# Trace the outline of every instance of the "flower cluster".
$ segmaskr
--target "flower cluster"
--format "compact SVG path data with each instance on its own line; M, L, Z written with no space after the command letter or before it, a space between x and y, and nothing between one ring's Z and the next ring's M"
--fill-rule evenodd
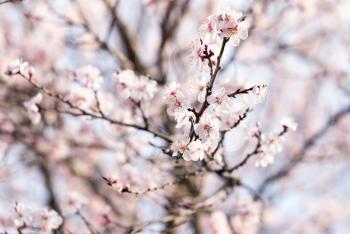
M29 100L25 102L24 101L24 105L27 110L28 115L33 124L37 124L39 123L41 119L41 115L39 111L39 105L42 101L43 99L43 95L40 93L39 93L33 97Z
M204 24L202 24L200 28L200 32L201 38L211 42L216 41L221 38L230 38L232 41L234 46L237 46L241 40L247 39L248 35L248 25L245 20L246 18L241 12L237 12L229 8L227 8L214 15L209 16Z
M172 82L167 88L165 93L164 96L164 102L167 106L167 112L170 116L174 116L175 119L177 123L176 128L180 128L186 125L186 129L189 130L190 126L191 119L195 118L194 117L194 113L189 110L190 106L190 105L184 94L180 89L180 84L176 83L177 82Z
M208 155L216 151L219 145L221 133L229 130L235 126L241 119L241 114L249 109L243 100L231 98L224 87L218 87L214 86L215 77L220 67L220 58L222 55L225 44L232 39L234 47L238 45L240 40L246 39L248 35L248 26L242 13L236 12L228 8L217 14L208 17L207 21L201 25L199 32L200 44L194 51L201 64L209 65L210 71L210 83L205 79L201 79L197 81L192 90L201 107L196 109L182 91L179 84L175 82L171 83L167 88L165 95L164 102L167 106L167 113L175 118L176 124L176 128L181 128L182 134L175 140L171 146L171 150L174 156L179 154L186 160L191 160L195 161L204 159L206 155ZM263 90L254 90L254 96L259 96Z
M183 130L183 134L176 140L174 142L171 148L175 156L176 155L181 154L185 160L194 160L192 161L202 160L206 154L212 153L215 149L220 139L220 131L225 131L231 129L238 120L240 115L245 110L245 105L239 100L234 100L227 95L224 88L216 88L207 98L208 106L198 119L198 114L187 100L186 97L180 89L180 85L176 83L172 83L167 89L165 94L164 103L167 104L167 111L169 115L173 116L176 122L176 128L180 128Z
M87 65L89 66L85 66L79 69L75 72L75 79L83 86L90 89L97 90L100 88L103 82L103 78L98 68L94 67L95 66Z
M213 59L218 53L220 49L220 44L222 39L228 39L232 42L233 46L238 46L241 40L247 39L248 35L248 25L246 21L246 17L240 12L237 12L227 7L226 9L208 17L204 23L200 26L199 31L199 44L195 50L195 54L201 63L207 64L209 67L215 65L215 61Z
M261 147L260 148L257 161L255 162L255 166L258 166L265 167L269 165L274 163L275 157L276 155L282 151L281 137L289 130L295 131L297 128L297 124L294 120L289 117L285 117L281 122L283 129L280 133L271 133L268 137L263 134L260 134L259 137ZM253 130L253 132L255 131L257 130Z
M147 77L142 75L138 76L134 71L130 70L122 70L116 74L117 85L120 91L122 96L127 99L130 98L133 100L138 102L144 100L148 100L152 99L157 91L157 85L156 81L152 80Z
M31 78L35 72L35 70L33 67L29 66L29 63L20 58L19 58L15 60L10 64L8 65L6 70L5 73L6 75L11 76L19 74L26 77Z
M36 233L52 233L52 230L58 229L62 222L62 218L58 215L56 211L45 208L32 208L21 203L17 203L15 207L16 218L15 218L14 222L17 227L21 229L26 228L33 230Z
M80 211L81 208L88 202L86 197L82 196L82 195L75 192L71 192L73 193L70 193L65 203L65 209L64 209L66 214L74 214Z

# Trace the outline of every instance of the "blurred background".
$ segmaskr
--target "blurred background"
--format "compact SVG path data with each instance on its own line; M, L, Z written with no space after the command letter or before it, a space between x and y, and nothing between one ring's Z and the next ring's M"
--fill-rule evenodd
M78 216L65 215L71 198L79 194L82 214L101 233L125 233L126 227L142 224L141 233L284 233L350 233L350 173L349 166L350 138L350 72L349 62L350 22L350 1L344 0L148 0L23 0L0 5L0 232L16 233L13 222L15 202L22 202L34 207L50 207L64 216L66 233L92 233ZM223 183L214 173L203 173L157 191L137 196L115 192L103 180L102 176L114 175L123 183L129 183L136 191L160 186L196 169L200 165L173 160L152 144L161 145L162 141L146 133L114 125L102 120L69 115L56 111L63 106L56 98L45 97L42 124L32 125L22 104L36 94L37 90L20 77L9 77L3 74L8 65L19 57L28 62L36 69L35 80L43 86L54 92L76 95L88 102L94 96L74 83L72 75L78 68L90 64L99 68L104 78L103 90L99 93L102 106L111 117L122 120L143 121L134 104L121 99L113 81L113 73L124 68L131 68L156 80L161 89L175 79L185 87L202 75L192 53L198 40L198 28L206 17L228 6L245 14L250 25L249 37L237 47L229 47L225 52L218 82L231 90L263 83L269 86L266 99L254 108L242 126L227 133L222 150L229 165L236 165L251 148L252 144L247 136L247 128L259 121L264 133L279 129L281 117L292 116L298 124L298 130L287 134L283 142L283 151L276 156L274 164L265 168L256 168L253 159L234 173L251 189L236 188L208 210L188 215L187 207L212 196ZM172 132L175 124L165 115L161 91L148 103L144 103L144 110L155 128ZM160 219L177 214L182 222L168 222ZM259 202L249 191L260 196Z

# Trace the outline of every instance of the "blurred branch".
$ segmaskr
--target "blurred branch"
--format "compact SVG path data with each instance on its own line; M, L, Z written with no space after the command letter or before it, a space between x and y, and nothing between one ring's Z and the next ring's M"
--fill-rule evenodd
M19 75L26 80L33 86L37 89L45 94L58 100L66 104L71 108L77 111L78 111L78 113L69 111L60 111L58 112L69 114L75 116L89 116L95 119L100 119L105 120L110 123L116 125L118 125L132 128L151 133L155 136L160 138L168 142L172 142L172 140L169 136L149 127L139 125L131 123L127 123L109 118L102 113L97 114L87 111L76 106L71 102L67 100L58 94L53 93L35 82L33 80L31 77L27 77L19 73L17 74Z
M161 39L158 49L157 54L157 62L156 64L158 68L158 74L159 78L157 80L159 84L165 84L166 82L166 74L165 76L164 71L163 62L164 58L163 54L166 43L173 37L180 23L187 11L189 6L190 0L184 0L182 5L179 6L179 15L175 17L173 21L171 21L172 17L171 18L172 14L176 8L176 4L177 4L181 1L169 1L168 5L165 12L163 19L162 19L160 27L161 31L160 39Z
M1 6L1 4L10 3L22 2L24 0L3 0L5 1L1 1L0 4Z
M132 64L126 56L121 53L110 46L109 47L108 41L105 41L99 38L99 36L95 34L91 27L80 8L77 6L80 12L80 15L83 21L82 23L77 23L72 20L65 15L58 12L51 6L47 0L46 1L46 3L48 7L54 15L55 15L60 19L64 21L67 25L72 26L77 26L82 27L85 31L91 35L99 46L101 50L103 50L109 53L117 58L120 63L122 68L132 68Z
M210 210L216 202L221 201L226 199L233 189L236 184L229 185L225 184L214 193L213 195L206 198L190 207L185 207L185 212L180 212L166 216L157 220L153 220L140 224L133 226L129 228L128 233L138 233L150 225L158 223L166 224L170 223L174 226L178 225L183 223L183 221L188 220L192 216L200 212Z
M115 24L119 32L121 40L123 44L123 49L124 47L126 51L126 55L130 62L133 63L133 69L141 73L145 73L145 69L140 60L136 52L135 46L130 36L129 35L127 28L120 18L117 12L118 0L113 7L110 5L107 0L103 0L109 11L112 16L112 25Z
M283 178L289 174L304 158L307 152L311 147L315 145L317 141L321 138L334 126L345 116L350 113L350 105L329 118L325 125L321 129L311 136L305 140L303 145L299 152L292 157L291 161L282 167L276 172L265 179L263 183L259 186L258 193L263 193L268 186L273 183Z

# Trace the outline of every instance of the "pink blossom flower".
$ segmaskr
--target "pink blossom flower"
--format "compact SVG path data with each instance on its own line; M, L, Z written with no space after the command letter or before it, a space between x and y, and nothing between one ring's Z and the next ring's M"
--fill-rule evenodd
M53 210L49 210L45 208L40 210L38 216L39 216L37 220L39 222L39 226L42 227L42 230L47 233L51 233L51 230L55 230L56 229L62 224L63 220L57 213L57 212Z
M87 198L75 192L71 192L73 193L70 193L68 199L66 200L64 209L66 214L74 214L78 212L86 203L87 205Z
M217 15L216 16L215 21L215 25L218 32L219 36L224 37L231 37L232 40L234 45L236 46L238 45L240 40L245 40L248 36L248 29L247 24L241 19L243 19L243 15L241 12L237 12L229 8L226 8L225 10Z
M8 75L20 74L25 75L27 70L29 66L29 63L24 61L20 58L19 58L15 60L9 65L8 66L5 72Z
M254 166L258 166L265 167L269 165L274 163L275 155L276 155L282 151L282 146L280 142L280 140L277 135L273 134L268 138L266 139L264 135L261 136L261 152L258 156L258 158Z
M87 66L85 66L77 70L75 74L76 78L77 81L83 86L90 89L90 88L94 90L98 90L101 86L103 82L103 77L102 77L99 69L93 66L89 65Z
M192 92L196 97L198 102L203 103L205 101L205 97L207 88L207 83L206 79L200 78L202 79L197 79L195 83L193 84L191 88L192 88Z
M173 142L170 148L173 152L173 156L175 156L179 153L184 154L188 149L189 151L188 142L189 144L189 140L188 138L184 138L181 136Z
M130 98L134 100L134 101L149 100L153 98L155 94L158 90L156 81L152 80L145 76L141 75L142 76L137 76L134 71L130 70L124 70L115 75L118 83L118 87L121 92L121 94L125 99Z
M15 208L16 217L14 220L15 225L18 227L19 227L31 222L32 218L31 215L33 211L32 210L30 207L26 206L22 203L16 203Z
M183 154L183 156L184 160L189 161L194 161L203 160L205 156L205 147L201 141L202 140L197 139L197 140L191 142L188 146L188 150L186 150Z
M18 227L26 227L24 226L34 227L40 231L37 233L51 233L51 231L57 229L61 225L63 221L62 217L59 216L56 211L45 208L38 208L34 209L21 203L16 203L15 210L16 215L15 224Z
M222 11L214 15L208 17L206 22L200 26L200 34L203 39L210 41L217 41L216 37L225 38L230 38L234 46L238 46L240 41L247 39L248 35L248 25L245 21L245 18L241 12L237 12L229 8L227 8Z
M164 102L167 106L167 110L168 114L174 116L178 114L179 114L179 116L186 114L185 113L188 109L190 107L186 100L184 95L179 88L181 86L175 82L172 82L167 88L165 92L164 101ZM182 118L177 118L180 119Z
M176 124L176 128L180 128L184 126L185 126L189 127L191 124L191 119L195 119L195 116L193 112L191 111L185 110L187 109L182 109L181 111L177 111L174 116L175 118Z
M215 140L219 138L219 120L209 111L203 114L198 124L196 124L194 128L196 133L197 135L198 133L199 138L204 141L208 140L210 138Z
M29 100L25 102L24 101L24 105L27 110L28 115L33 124L37 124L39 123L41 119L41 115L39 112L39 107L38 105L42 102L43 98L42 94L40 93L37 94L37 95L33 97Z
M214 44L218 42L218 35L216 27L215 17L216 16L212 15L208 17L207 17L206 21L200 25L199 30L199 35L200 37L205 43L210 44Z
M208 96L207 100L209 104L215 104L219 105L222 104L225 99L230 98L226 95L225 90L222 86L222 88L214 89L211 95Z

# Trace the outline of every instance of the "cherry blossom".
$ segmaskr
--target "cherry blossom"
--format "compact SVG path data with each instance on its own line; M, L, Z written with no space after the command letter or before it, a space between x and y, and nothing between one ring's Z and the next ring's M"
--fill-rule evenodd
M201 140L198 139L193 141L188 145L188 150L186 150L183 154L183 156L184 160L189 161L194 161L203 160L205 156L205 147L201 141Z
M87 88L92 88L90 89L96 90L100 89L101 86L103 82L103 78L98 68L97 68L93 66L89 65L78 69L75 73L75 77L78 82L83 86Z
M173 81L166 89L164 96L164 102L167 106L167 111L169 115L173 115L174 116L180 113L180 117L181 115L182 117L189 107L190 108L185 96L180 89L180 85L178 83L174 82Z
M181 109L181 110L175 112L174 118L175 118L176 123L177 123L175 127L178 128L187 127L187 129L191 126L191 122L195 119L195 116L193 112L185 109Z
M59 228L63 221L62 217L59 216L56 211L45 208L32 208L21 203L17 203L15 207L16 218L15 221L16 226L20 228L26 228L31 229L38 230L42 233L52 233L52 230Z
M26 206L22 203L16 203L15 209L14 207L16 213L16 217L14 221L15 225L19 227L31 222L32 218L31 215L33 211L32 210L30 207Z
M229 8L227 8L215 16L215 24L214 24L219 36L224 37L233 37L234 42L235 46L239 44L239 40L245 40L248 36L247 25L242 22L244 18L243 19L243 15L241 12L237 12Z
M261 153L257 156L259 156L255 164L255 166L260 167L258 166L265 167L274 163L275 159L275 156L282 151L282 146L280 140L276 134L271 134L271 136L267 138L263 135L261 136L262 140Z
M38 215L40 219L36 220L40 222L36 225L40 225L38 226L42 227L43 231L47 233L51 233L51 230L55 230L56 229L61 225L63 220L62 219L57 213L57 212L53 210L49 210L45 208L41 210L40 210Z
M158 90L157 85L157 83L153 80L152 80L145 76L141 75L140 76L136 75L134 71L130 70L123 70L119 72L115 75L115 76L118 83L118 90L121 91L121 95L125 98L130 98L135 101L148 100L152 99L157 91Z
M87 198L82 195L75 192L73 192L69 194L69 196L66 200L64 209L66 214L74 214L81 210L82 207L88 202Z
M192 85L191 90L192 88L192 92L196 98L198 102L203 103L205 100L206 92L207 82L205 78L199 78L201 79L196 79L196 82Z
M188 143L189 145L189 139L183 139L183 138L179 136L178 139L177 139L173 142L171 146L171 150L173 151L173 156L177 156L179 154L177 153L184 154L188 149L189 151Z
M29 100L25 102L24 101L24 105L27 110L28 116L34 125L39 123L41 119L41 115L39 111L39 107L38 105L42 102L43 98L43 94L39 93L37 95L33 97Z
M346 187L347 161L350 150L349 125L349 58L347 40L349 33L348 1L340 0L334 5L328 0L301 1L197 1L179 0L121 1L106 0L84 4L80 1L26 1L15 5L16 0L0 0L0 69L5 73L0 75L0 189L2 198L0 202L0 232L28 234L61 233L188 233L194 230L200 233L320 233L331 230L347 233L349 209L344 209L350 189ZM327 199L338 193L340 199ZM269 93L268 85L274 88L264 104ZM318 175L311 180L305 179L314 174ZM289 113L296 118L283 117Z
M219 128L220 124L218 119L215 117L214 113L213 113L209 111L209 112L204 113L200 120L198 124L196 124L194 128L200 139L204 141L209 140L207 139L213 140L217 140L219 136Z
M27 68L29 67L29 63L25 61L24 61L20 58L19 58L15 60L9 65L8 65L7 69L5 73L8 75L20 74L25 75L26 73Z
M230 38L234 46L238 46L240 41L247 39L248 35L248 25L245 21L245 18L241 12L237 12L229 8L227 8L214 15L208 17L207 21L200 27L200 35L210 41L214 40L218 37L225 38Z

